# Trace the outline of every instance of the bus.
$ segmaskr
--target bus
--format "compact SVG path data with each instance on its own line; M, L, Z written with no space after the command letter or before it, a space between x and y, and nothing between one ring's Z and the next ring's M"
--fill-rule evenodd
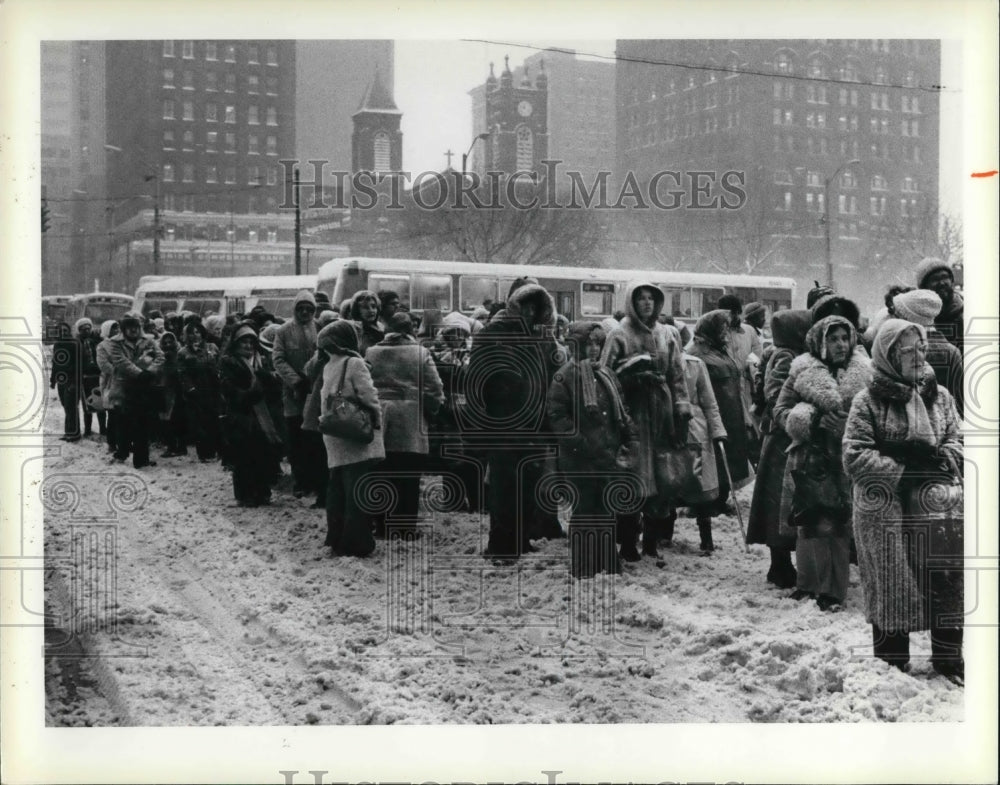
M58 324L65 321L66 305L72 297L69 295L50 295L41 297L42 330L43 342L50 343L57 337Z
M64 319L72 328L80 318L89 318L93 324L95 332L99 330L103 322L109 320L118 320L133 308L133 297L122 293L96 292L77 294L70 298L66 305Z
M411 311L419 313L431 307L446 313L456 310L468 315L485 301L504 301L512 281L519 277L532 276L553 295L558 313L570 320L601 320L625 309L625 293L631 282L648 281L658 286L666 296L663 313L689 324L708 311L715 309L722 294L735 294L745 303L759 300L769 313L792 308L796 284L792 278L650 270L626 270L535 265L514 265L422 260L349 257L331 260L320 267L315 288L329 295L335 306L359 290L394 291Z
M263 306L267 312L285 319L293 315L293 305L296 294L303 289L314 291L316 283L316 275L256 276L219 278L197 277L169 277L156 280L141 280L135 296L135 307L145 316L155 309L162 313L188 311L204 316L215 314L224 316L234 313L247 313L256 306Z

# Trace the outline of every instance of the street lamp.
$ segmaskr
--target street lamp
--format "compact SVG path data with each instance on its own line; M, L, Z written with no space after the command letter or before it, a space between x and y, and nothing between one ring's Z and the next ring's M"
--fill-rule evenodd
M160 178L158 173L144 175L144 182L154 181L155 185L154 196L153 252L153 275L158 274L159 270L160 254L160 237L161 233L160 216ZM112 152L123 153L123 148L110 144L104 144L104 149Z
M831 230L830 183L846 168L860 163L860 159L852 159L842 164L835 170L833 174L825 179L824 186L824 199L825 215L824 217L825 233L826 262L828 285L831 289L834 288L834 278L831 241Z
M481 140L486 140L491 136L490 132L484 132L477 135L472 141L467 151L462 155L462 173L463 183L466 174L468 158L477 142Z

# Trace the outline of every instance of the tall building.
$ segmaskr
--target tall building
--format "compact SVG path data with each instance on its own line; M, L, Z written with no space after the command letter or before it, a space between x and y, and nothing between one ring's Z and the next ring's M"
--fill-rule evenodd
M44 294L69 294L91 289L97 251L103 247L104 216L104 43L97 41L44 41L40 51L41 100L41 171L50 217L50 227L43 237L42 286Z
M870 306L913 260L897 249L916 233L936 229L938 180L938 95L941 44L931 40L618 40L616 181L623 182L630 174L646 189L658 171L680 171L681 181L660 178L660 199L672 188L684 192L685 206L664 214L661 252L673 266L794 276L802 289L827 279L827 227L835 286ZM720 209L721 176L727 171L742 173L747 199L738 209ZM691 209L693 172L706 172L699 184L712 183L711 196L696 197L708 209Z
M563 161L559 170L580 172L585 182L590 183L600 171L610 171L615 163L615 67L613 63L579 59L573 50L556 49L537 53L528 57L512 73L512 84L520 84L529 74L544 75L547 86L547 155L549 159ZM476 86L469 94L472 100L473 138L488 130L486 107L487 84ZM482 173L484 160L476 146L473 151L473 170Z
M164 41L110 41L106 43L107 195L113 246L150 236L159 225L160 244L185 243L193 251L202 246L289 240L293 217L288 209L278 212L286 197L286 174L279 161L295 157L295 41L219 41L170 40ZM126 275L120 288L133 287L142 273L172 273L169 263L160 264L142 257L122 260L116 246L106 276L116 281ZM205 274L219 273L209 263Z

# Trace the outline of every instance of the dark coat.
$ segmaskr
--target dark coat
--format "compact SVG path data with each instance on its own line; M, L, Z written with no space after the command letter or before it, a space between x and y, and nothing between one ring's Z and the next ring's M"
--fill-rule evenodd
M766 544L771 547L790 549L794 548L794 538L780 535L779 518L784 473L791 439L782 428L774 426L773 417L774 407L790 370L793 359L805 350L805 337L812 324L812 313L806 310L796 311L788 310L776 313L772 318L771 326L774 343L764 370L762 427L764 436L748 521L747 533L748 543Z
M934 328L928 328L926 337L927 343L926 361L933 369L938 384L948 390L954 400L960 420L964 413L964 398L963 389L964 371L963 356L961 351Z
M853 524L867 621L887 631L915 631L929 628L930 597L917 576L928 568L919 555L958 559L965 557L961 538L962 516L960 496L957 507L948 511L947 520L936 520L934 515L927 516L928 537L919 551L903 538L901 483L904 476L904 465L900 458L886 453L886 444L902 442L907 436L906 402L912 390L876 372L871 384L855 398L849 414L843 441L843 465L853 484L854 513ZM962 448L955 409L950 394L936 382L932 373L927 368L919 389L935 436L939 453L960 463ZM948 594L935 596L934 611L952 614L960 620L964 613L960 571ZM955 528L950 536L941 537L942 529Z
M935 319L934 324L935 328L951 343L961 352L963 351L964 333L964 301L960 293L954 292L951 301L942 307L941 311Z
M227 442L233 451L262 451L273 447L266 434L266 428L273 428L273 422L265 422L258 404L264 403L268 393L275 394L280 383L276 377L262 369L253 372L242 359L227 352L219 361L219 377L225 415L223 425ZM269 412L266 419L271 420Z

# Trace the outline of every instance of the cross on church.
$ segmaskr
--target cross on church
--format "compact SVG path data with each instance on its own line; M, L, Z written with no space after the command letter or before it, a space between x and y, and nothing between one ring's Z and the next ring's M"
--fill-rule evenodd
M445 154L447 158L447 167L451 169L451 159L454 154L449 147L449 151L448 149Z

